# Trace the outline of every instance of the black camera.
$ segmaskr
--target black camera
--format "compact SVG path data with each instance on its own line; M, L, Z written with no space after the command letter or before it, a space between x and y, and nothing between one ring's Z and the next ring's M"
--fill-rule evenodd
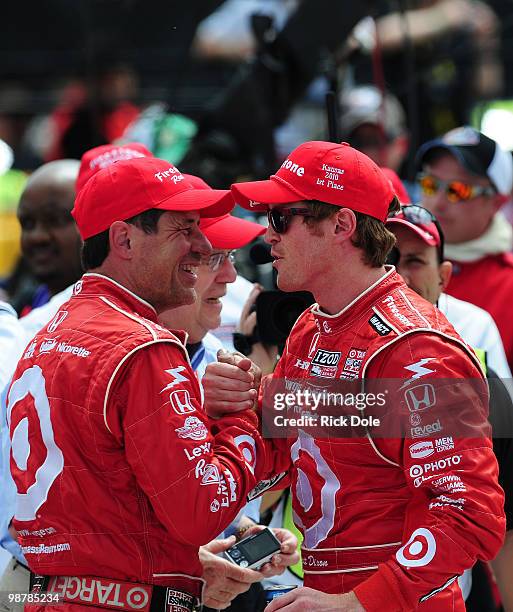
M249 337L238 333L234 334L234 347L244 354L250 354L253 343L260 342L270 345L277 345L281 351L296 320L314 301L312 294L304 291L296 292L285 292L277 289L264 291L258 295L253 309L257 316L257 323L253 334ZM256 265L270 263L273 259L270 253L270 246L258 240L249 251L249 259Z
M294 324L302 312L304 312L314 301L313 296L308 292L294 292L288 293L278 290L272 291L265 291L258 295L256 302L257 323L256 330L259 340L265 344L271 344L280 346L284 345Z

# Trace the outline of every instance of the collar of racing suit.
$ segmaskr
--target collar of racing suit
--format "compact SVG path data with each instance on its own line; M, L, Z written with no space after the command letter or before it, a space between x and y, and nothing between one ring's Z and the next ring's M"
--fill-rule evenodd
M158 323L158 316L156 311L153 306L119 283L109 277L96 273L85 273L79 281L73 286L72 297L88 296L89 297L94 295L110 301L113 306L125 310L129 308L133 314L144 318L157 325L158 328L162 329ZM172 332L180 341L185 346L188 334L182 330L167 330Z
M157 323L157 314L153 306L141 298L118 282L109 277L96 273L85 273L82 277L73 287L72 295L76 296L80 295L85 296L97 295L98 296L112 299L116 302L119 302L125 309L128 304L134 313L152 321Z
M375 302L382 296L385 296L398 287L403 287L408 290L402 278L396 271L395 267L387 265L385 274L340 311L332 315L323 312L318 303L311 305L311 311L321 335L330 335L348 328Z

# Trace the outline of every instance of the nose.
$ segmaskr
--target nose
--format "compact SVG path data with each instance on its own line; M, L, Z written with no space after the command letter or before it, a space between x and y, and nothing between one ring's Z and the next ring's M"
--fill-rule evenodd
M30 242L44 243L48 242L51 238L51 231L49 227L46 223L41 222L40 220L36 220L33 225L30 229L23 229L22 232L23 238L32 241Z
M192 234L191 241L191 252L196 253L201 257L205 256L209 256L212 252L212 246L206 236L200 230L198 226L195 226Z
M422 203L423 206L432 212L436 217L438 213L446 210L450 203L447 199L445 189L439 189L435 194L428 196L424 196Z
M215 278L216 282L221 283L234 283L237 277L237 272L234 265L227 256L217 273Z
M280 234L279 234L272 228L270 224L269 224L264 235L264 241L269 244L273 245L274 244L280 240Z

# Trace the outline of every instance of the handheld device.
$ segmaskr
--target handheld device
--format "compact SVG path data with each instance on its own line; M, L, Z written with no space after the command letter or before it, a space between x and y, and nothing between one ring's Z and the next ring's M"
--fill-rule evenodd
M243 539L224 552L228 560L242 568L257 569L270 560L272 556L281 550L281 544L268 527L259 532Z

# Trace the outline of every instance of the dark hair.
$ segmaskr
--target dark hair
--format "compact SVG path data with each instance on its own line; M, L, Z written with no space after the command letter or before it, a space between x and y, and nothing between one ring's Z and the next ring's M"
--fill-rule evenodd
M93 236L85 240L82 247L81 258L84 270L90 270L99 267L104 261L108 255L110 250L109 239L109 231L108 229L98 234ZM124 221L141 229L144 233L149 234L156 233L159 219L165 211L160 209L149 209Z
M363 261L368 265L372 267L379 267L383 266L387 259L388 255L395 243L395 237L393 233L388 230L383 222L371 216L355 211L357 224L356 231L352 239L352 244L356 247L361 248L363 252ZM339 206L332 205L317 201L311 201L307 203L314 216L305 218L305 223L314 228L317 223L322 220L330 217L340 210ZM400 203L395 195L388 208L388 214L394 213L400 210Z

